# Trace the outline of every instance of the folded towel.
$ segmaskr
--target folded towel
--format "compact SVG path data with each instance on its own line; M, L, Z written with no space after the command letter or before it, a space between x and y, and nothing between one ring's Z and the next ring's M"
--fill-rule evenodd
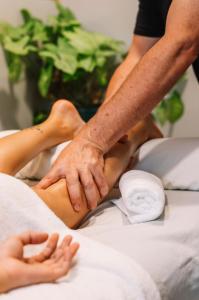
M161 180L155 176L149 173L142 171L133 170L124 174L121 178L119 184L120 191L122 196L120 199L111 201L123 212L127 217L132 224L146 222L154 220L158 218L162 213L164 209L165 203L165 195L163 186Z

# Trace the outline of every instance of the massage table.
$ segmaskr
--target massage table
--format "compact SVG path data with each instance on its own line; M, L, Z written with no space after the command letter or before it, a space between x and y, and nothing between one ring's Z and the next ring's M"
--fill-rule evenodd
M140 224L131 225L123 213L114 205L110 202L106 202L99 207L93 216L84 223L78 231L84 235L111 247L132 258L146 269L154 280L159 288L162 299L181 300L199 300L199 192L185 191L166 191L167 202L164 214L156 221Z
M71 280L71 286L63 292L58 284L59 289L53 295L54 286L48 285L47 291L43 288L49 300L57 298L61 300L92 299L99 300L127 300L159 299L168 300L199 300L199 192L189 191L166 191L166 206L163 215L157 220L150 222L131 225L125 216L110 200L119 197L117 189L110 199L102 204L90 215L84 220L77 231L69 231L64 225L24 183L14 178L5 178L5 185L4 180L5 175L0 175L0 189L1 193L5 190L6 199L5 204L10 207L9 214L3 219L7 221L4 231L2 222L1 229L1 239L3 239L3 233L7 230L6 234L12 234L18 230L29 228L37 230L60 229L73 234L76 237L83 236L83 247L79 250L84 253L85 249L89 249L92 257L92 249L100 248L98 255L94 255L92 263L85 257L85 265L89 264L92 270L92 264L99 261L99 271L103 270L103 256L111 270L112 280L115 280L115 288L117 280L114 276L114 267L123 277L114 291L114 281L111 288L114 293L110 294L108 288L109 282L105 281L104 289L107 289L107 295L102 297L95 289L88 294L86 298L82 298L83 293L70 293L76 275ZM36 286L17 290L1 297L3 300L34 299L40 300L42 286ZM138 279L139 277L142 292L142 296L135 296ZM99 277L90 278L98 283L97 278L101 280L106 277L99 272ZM17 214L17 224L10 224ZM1 195L1 213L4 208ZM86 283L85 278L81 278L82 284ZM125 283L129 283L130 278L130 286L124 287ZM32 186L32 180L25 183ZM132 269L135 269L136 276L134 276ZM17 194L17 199L13 202L12 197L16 198ZM30 213L27 217L27 208ZM117 264L121 266L117 270ZM95 294L94 299L91 292Z

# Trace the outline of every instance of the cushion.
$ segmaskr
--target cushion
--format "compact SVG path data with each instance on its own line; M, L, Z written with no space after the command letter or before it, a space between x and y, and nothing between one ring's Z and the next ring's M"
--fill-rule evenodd
M135 166L134 164L134 169L142 170L153 174L159 177L163 181L164 189L177 190L190 190L194 191L199 190L199 138L162 138L160 139L156 139L149 141L140 147L137 154L137 162Z

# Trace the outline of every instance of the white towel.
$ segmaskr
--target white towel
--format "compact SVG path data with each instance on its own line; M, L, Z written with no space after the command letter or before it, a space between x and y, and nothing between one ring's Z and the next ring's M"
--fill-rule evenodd
M124 174L121 178L119 184L120 191L122 196L120 199L111 201L124 213L125 213L131 224L140 223L151 221L157 219L162 213L164 209L165 203L165 195L163 186L161 180L155 176L149 173L142 171L133 170Z

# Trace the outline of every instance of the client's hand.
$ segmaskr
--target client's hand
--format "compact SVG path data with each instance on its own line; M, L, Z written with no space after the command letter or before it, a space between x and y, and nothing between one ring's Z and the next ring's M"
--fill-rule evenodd
M75 211L81 211L82 195L82 190L85 195L87 200L88 208L92 209L96 207L98 202L100 198L105 196L108 192L108 185L105 178L104 173L104 160L102 151L95 145L84 139L80 138L76 138L64 149L60 155L50 171L43 179L38 186L44 189L51 185L57 181L61 178L65 178L67 187L72 205Z
M79 243L72 243L72 236L66 236L58 248L57 245L59 237L58 234L52 234L42 252L35 256L24 258L23 250L25 245L34 244L40 244L44 242L48 239L48 234L44 233L27 232L17 236L11 237L0 245L0 292L6 292L11 289L32 284L40 283L53 282L62 276L66 275L70 267L72 259L76 253L79 247Z

